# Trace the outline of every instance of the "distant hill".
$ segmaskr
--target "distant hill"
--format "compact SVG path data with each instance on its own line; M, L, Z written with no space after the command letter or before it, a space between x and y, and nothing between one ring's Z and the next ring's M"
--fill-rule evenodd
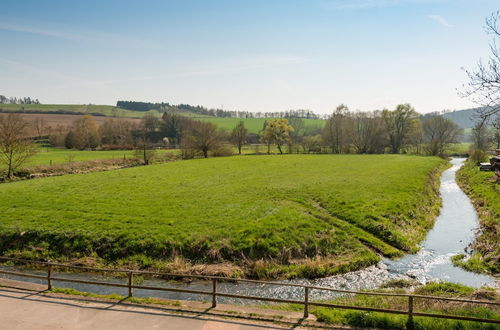
M478 108L470 108L472 109L467 109L448 112L442 114L445 118L449 119L454 122L461 127L465 129L468 128L472 128L475 124L476 123L475 112Z

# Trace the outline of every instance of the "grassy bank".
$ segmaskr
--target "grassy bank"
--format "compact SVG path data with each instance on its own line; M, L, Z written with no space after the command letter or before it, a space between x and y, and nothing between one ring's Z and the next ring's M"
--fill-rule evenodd
M0 253L5 255L66 261L76 260L140 268L157 268L188 272L264 278L299 277L318 277L361 268L376 263L380 255L391 257L417 251L417 245L431 226L439 208L438 183L439 173L445 162L439 158L393 155L275 155L201 159L105 172L38 179L0 185Z
M462 188L472 200L480 218L481 232L473 244L474 253L470 256L460 255L453 258L454 263L467 269L472 271L490 273L500 276L500 185L495 182L495 172L481 172L476 164L471 161L467 161L463 167L457 173L457 180Z
M403 314L392 314L377 312L369 312L318 307L312 307L310 312L316 316L319 321L334 325L343 325L366 328L389 329L409 329L408 316ZM414 290L401 288L398 282L393 288L390 284L384 289L374 291L403 294L411 292L418 295L452 297L456 298L498 301L498 294L492 289L476 289L453 283L429 283L425 285L416 287ZM414 299L414 312L421 312L500 320L500 308L496 306L489 306L458 302L446 302L446 301ZM399 296L394 297L362 295L341 296L328 303L363 307L382 308L405 311L408 309L408 298ZM499 325L467 321L443 319L424 317L414 317L413 329L439 330L444 329L498 329ZM300 311L303 307L299 305L284 305L282 309L293 311Z

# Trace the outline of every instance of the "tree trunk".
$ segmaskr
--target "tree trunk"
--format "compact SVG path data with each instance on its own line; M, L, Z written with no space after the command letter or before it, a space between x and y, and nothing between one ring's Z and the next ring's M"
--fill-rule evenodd
M238 144L238 151L241 156L241 144Z
M279 150L280 154L283 154L282 149L280 144L277 144L277 146Z

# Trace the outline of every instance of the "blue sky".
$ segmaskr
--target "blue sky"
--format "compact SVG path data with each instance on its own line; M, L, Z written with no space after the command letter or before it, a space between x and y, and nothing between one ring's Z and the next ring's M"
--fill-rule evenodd
M467 108L473 104L457 96L457 90L467 79L461 67L473 68L479 58L487 58L489 37L484 33L484 18L500 7L498 0L405 0L213 1L177 0L111 1L43 1L1 0L0 8L0 94L11 96L30 96L39 98L42 103L79 103L114 104L119 99L197 104L228 109L255 111L283 111L289 109L310 109L318 113L329 113L337 104L344 103L354 110L371 110L394 107L397 103L410 103L420 112Z

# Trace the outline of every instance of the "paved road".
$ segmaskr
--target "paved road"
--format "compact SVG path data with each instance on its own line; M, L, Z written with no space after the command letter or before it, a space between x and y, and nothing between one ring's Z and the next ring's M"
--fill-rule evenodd
M275 329L283 329L275 326L265 327L253 324L249 321L217 320L198 315L186 316L163 310L144 307L126 306L114 303L93 301L87 302L69 298L44 296L33 292L8 288L0 288L0 329L10 330L23 329L48 329L52 330L61 329L90 329L94 330L107 329L190 329L210 330L215 329L242 330Z

